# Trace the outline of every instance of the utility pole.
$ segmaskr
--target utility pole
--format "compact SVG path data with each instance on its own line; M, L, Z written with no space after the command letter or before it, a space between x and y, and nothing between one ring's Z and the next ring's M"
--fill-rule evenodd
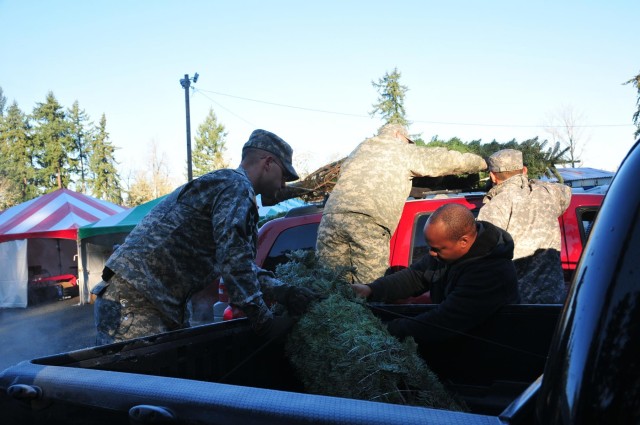
M180 83L185 92L186 121L187 161L188 177L188 181L192 181L192 169L191 146L190 114L189 97L189 89L191 82L196 83L199 76L197 72L194 75L193 79L190 79L188 74L185 74L183 79L180 79Z

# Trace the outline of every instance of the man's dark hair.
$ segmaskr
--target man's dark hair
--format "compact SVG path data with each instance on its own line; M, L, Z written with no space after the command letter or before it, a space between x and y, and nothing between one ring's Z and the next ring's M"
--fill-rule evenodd
M475 234L476 230L476 223L472 212L466 207L460 204L451 203L453 204L446 204L440 207L432 214L428 220L427 225L442 222L445 226L446 237L450 240L458 240L463 236L467 234Z
M253 148L244 148L242 153L241 161L246 161L251 163L256 162L261 159L267 154L271 154L261 149Z

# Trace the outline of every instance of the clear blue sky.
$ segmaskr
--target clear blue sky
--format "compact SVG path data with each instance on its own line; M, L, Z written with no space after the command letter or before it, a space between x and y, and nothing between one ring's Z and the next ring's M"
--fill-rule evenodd
M428 141L432 137L505 142L512 139L549 138L544 128L550 116L568 106L581 117L584 166L615 170L634 141L632 117L638 92L631 86L621 84L640 72L637 30L640 1L379 1L123 1L119 0L69 1L0 0L2 35L0 51L0 84L6 97L28 113L52 91L60 103L69 108L76 99L96 124L104 112L111 141L120 148L116 153L122 176L144 166L152 140L165 157L177 185L184 181L186 166L185 103L179 80L198 71L200 77L190 95L192 136L211 107L227 130L228 157L234 167L239 163L239 151L253 129L264 128L279 134L294 147L294 161L309 171L349 153L358 143L375 132L381 121L368 115L378 95L370 83L396 68L402 73L401 83L409 87L405 104L411 132Z

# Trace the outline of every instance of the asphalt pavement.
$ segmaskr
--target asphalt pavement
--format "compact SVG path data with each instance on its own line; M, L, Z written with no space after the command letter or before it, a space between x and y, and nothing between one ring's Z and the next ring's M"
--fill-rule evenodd
M79 296L65 300L52 300L25 308L0 308L0 371L22 361L94 346L95 340L95 332L93 308L92 304L79 305Z

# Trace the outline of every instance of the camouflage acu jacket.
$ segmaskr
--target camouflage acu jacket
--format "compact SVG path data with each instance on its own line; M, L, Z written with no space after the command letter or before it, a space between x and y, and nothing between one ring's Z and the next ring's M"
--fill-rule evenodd
M373 218L376 223L388 229L391 235L395 230L405 202L411 191L412 179L419 176L438 176L476 172L486 168L486 163L481 157L473 154L450 151L445 148L429 148L417 146L389 137L376 136L360 143L343 163L338 180L324 208L324 214L351 213L365 214Z
M561 247L560 234L558 219L568 207L571 199L571 189L567 186L561 184L529 180L523 175L517 175L494 187L488 192L483 200L484 204L479 213L478 220L488 221L510 233L515 242L514 259L532 256L538 249L553 249L559 252Z
M230 301L241 306L253 306L253 310L265 320L270 314L262 298L261 288L258 279L267 281L274 275L257 267L254 262L256 253L258 212L253 188L244 170L240 168L213 171L177 189L151 211L133 230L109 259L106 266L128 281L167 317L179 324L184 320L185 303L192 294L222 275L228 289Z

